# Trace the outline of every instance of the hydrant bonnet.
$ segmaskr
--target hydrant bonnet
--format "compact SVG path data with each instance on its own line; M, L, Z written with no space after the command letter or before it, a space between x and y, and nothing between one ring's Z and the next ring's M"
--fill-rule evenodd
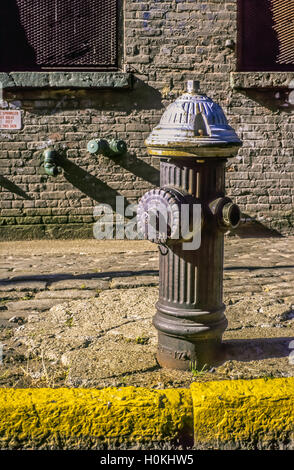
M156 126L145 142L150 154L157 156L172 155L179 157L193 157L197 156L206 157L231 157L235 155L242 144L232 127L229 125L225 115L221 107L210 98L204 94L198 94L188 81L188 92L179 97L176 101L170 104L162 116L159 125Z

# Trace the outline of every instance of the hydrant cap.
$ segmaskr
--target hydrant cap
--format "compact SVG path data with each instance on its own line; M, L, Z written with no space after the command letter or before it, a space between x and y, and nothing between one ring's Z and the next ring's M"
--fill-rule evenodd
M188 92L185 93L168 106L161 118L160 122L153 130L145 142L149 153L156 156L181 156L226 157L235 156L242 143L231 126L229 126L225 115L221 107L210 98L204 94L198 94L196 90L196 83L192 81L188 81Z

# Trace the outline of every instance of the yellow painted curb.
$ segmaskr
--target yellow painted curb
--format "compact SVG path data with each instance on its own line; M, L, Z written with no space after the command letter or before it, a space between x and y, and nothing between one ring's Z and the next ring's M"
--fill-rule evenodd
M190 441L193 435L192 404L190 391L185 389L157 390L150 390L142 388L128 387L122 389L108 388L100 390L89 389L0 389L0 438L1 448L41 448L103 448L103 446L122 445L180 441L183 436Z
M154 448L191 445L198 449L205 448L294 448L294 378L219 381L192 384L190 389L177 389L155 390L135 387L95 389L0 389L0 448L4 448L95 449L127 448L136 446L140 448Z
M269 448L294 448L294 378L288 378L221 381L192 384L191 389L193 402L194 422L194 443L199 448Z

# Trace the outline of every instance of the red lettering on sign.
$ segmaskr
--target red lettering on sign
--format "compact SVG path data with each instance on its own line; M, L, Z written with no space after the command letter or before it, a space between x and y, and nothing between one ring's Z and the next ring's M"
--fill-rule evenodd
M0 110L0 129L21 129L22 124L21 123L21 111L12 111Z

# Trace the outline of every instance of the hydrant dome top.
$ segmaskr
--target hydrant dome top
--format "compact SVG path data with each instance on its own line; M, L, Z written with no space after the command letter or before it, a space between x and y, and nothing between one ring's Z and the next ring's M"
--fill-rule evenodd
M146 140L145 143L148 148L148 152L153 155L163 156L174 152L174 156L221 156L225 157L234 156L237 152L242 143L231 126L229 126L227 119L220 105L204 94L199 94L192 88L182 95L169 105L162 116L160 121Z
M194 130L194 119L197 114L202 113L206 116L209 124L229 125L228 124L226 117L221 107L212 101L212 99L205 95L193 95L189 93L185 93L174 102L170 104L160 120L161 125L176 127L180 124L188 129Z

